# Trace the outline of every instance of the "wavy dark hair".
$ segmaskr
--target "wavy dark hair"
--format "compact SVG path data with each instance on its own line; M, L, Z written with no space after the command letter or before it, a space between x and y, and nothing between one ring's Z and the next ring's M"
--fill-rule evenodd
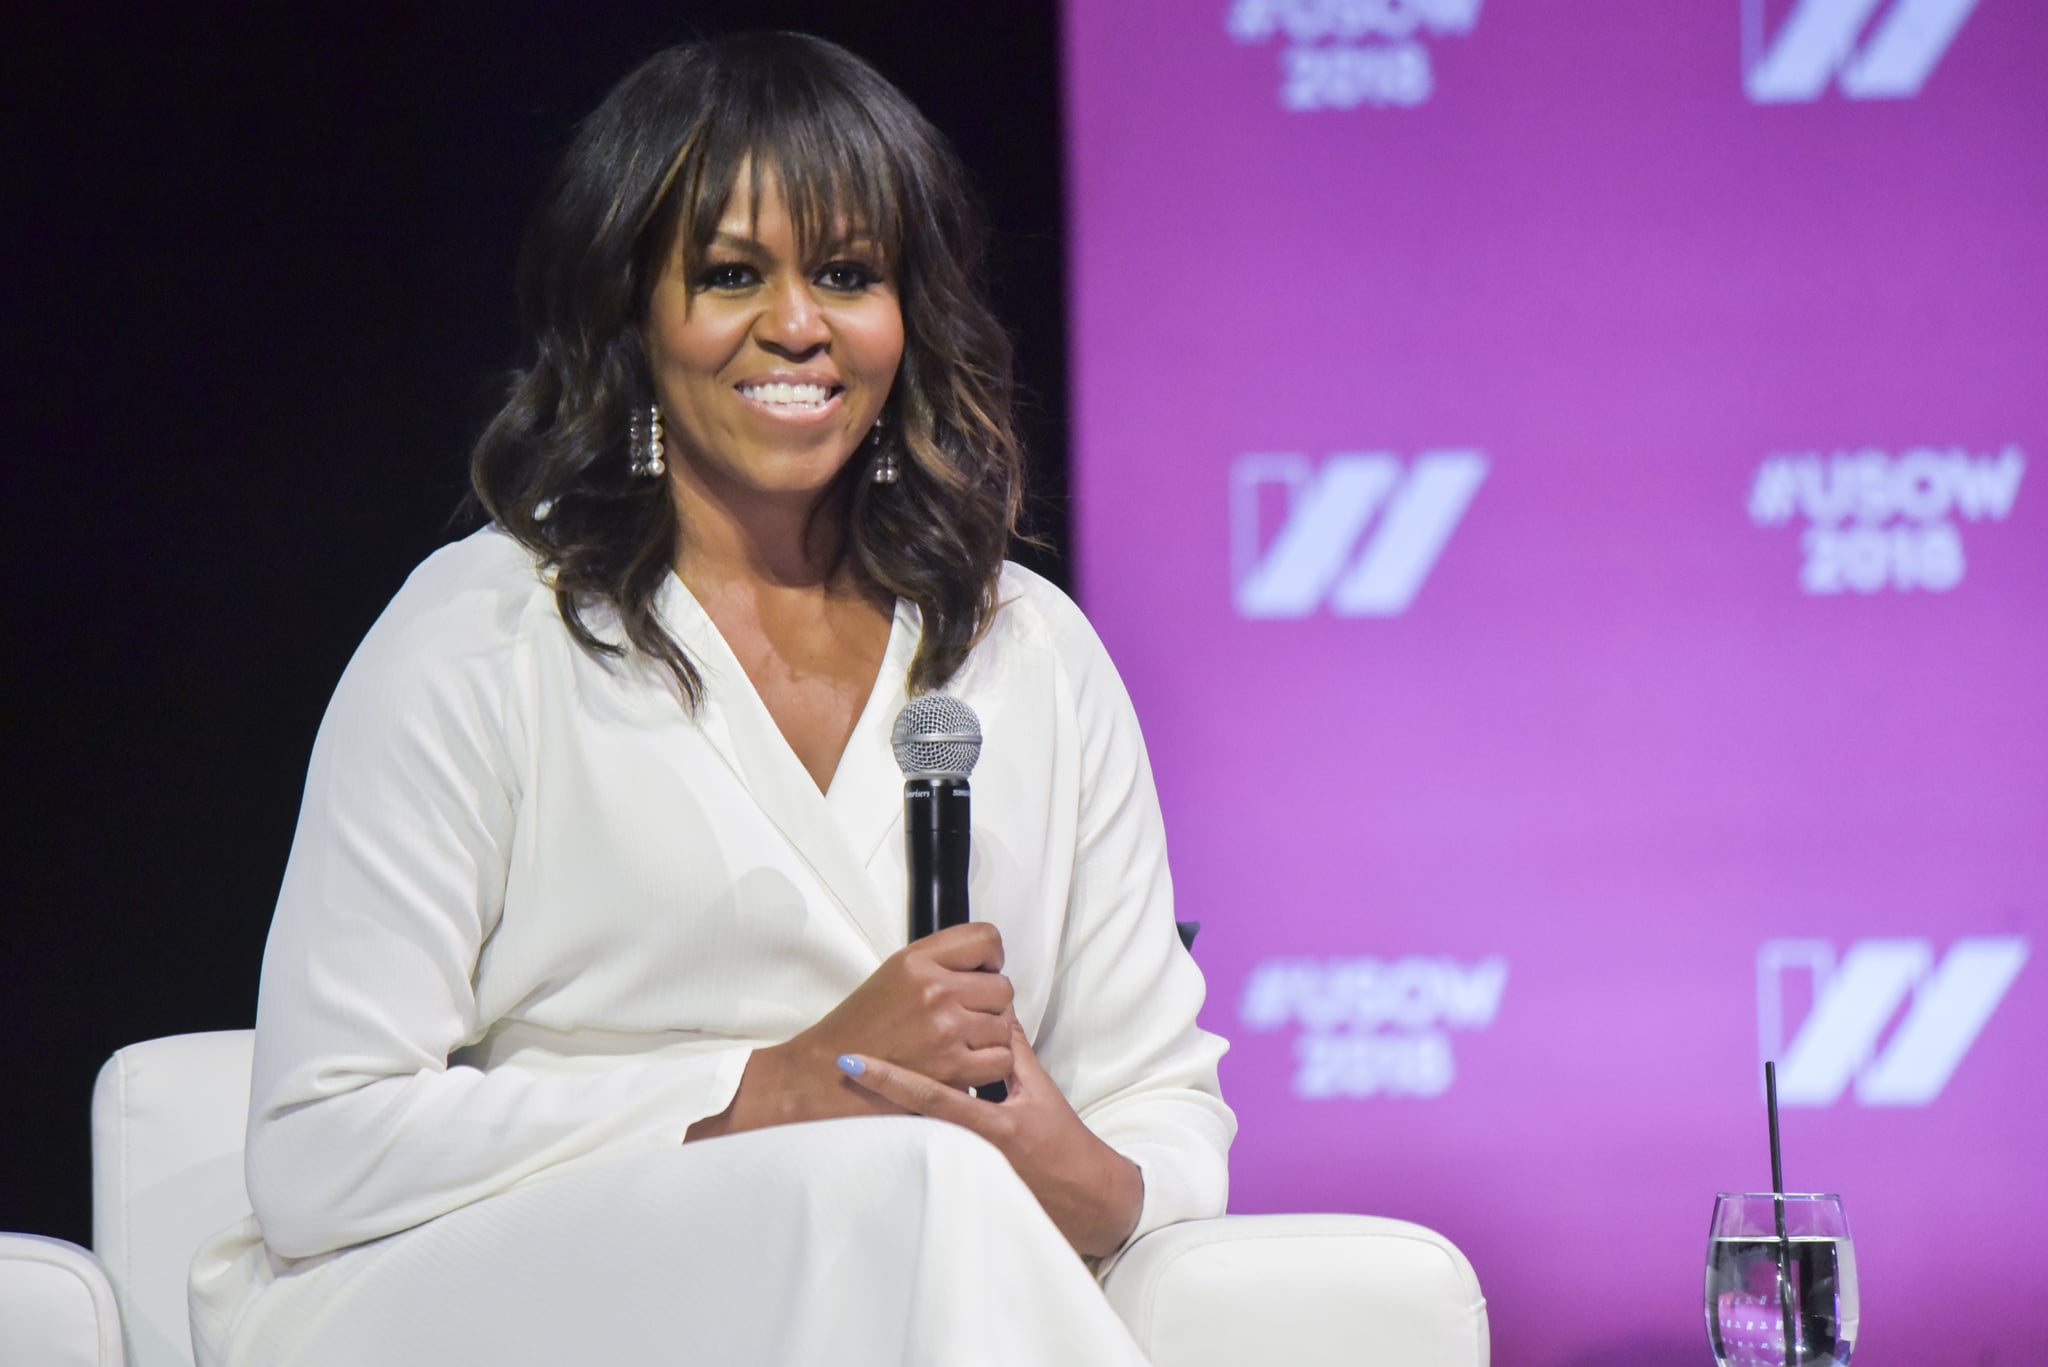
M847 500L846 554L875 585L920 607L924 632L906 683L914 693L943 685L993 618L1000 568L1022 508L1023 456L1014 423L1013 347L983 300L980 265L987 235L963 170L945 140L890 82L844 48L804 34L762 33L716 39L662 51L624 78L580 125L525 242L520 269L520 304L534 354L474 449L472 505L537 555L553 584L564 623L584 649L615 658L626 648L593 628L587 615L608 607L631 645L665 666L691 705L702 698L702 678L653 608L675 558L679 531L668 482L629 474L629 418L655 397L642 336L651 294L679 241L693 281L743 168L752 165L755 205L767 174L777 179L804 254L848 225L874 237L897 287L906 341L881 433L901 472L896 484L874 485L862 458L850 459L818 504Z

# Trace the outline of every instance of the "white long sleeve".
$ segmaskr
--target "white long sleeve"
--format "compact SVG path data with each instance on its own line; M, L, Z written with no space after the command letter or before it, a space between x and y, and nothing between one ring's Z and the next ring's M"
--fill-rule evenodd
M1217 1090L1217 1065L1226 1044L1193 1024L1205 993L1203 978L1177 936L1163 822L1149 762L1129 695L1093 629L1064 596L1041 594L1051 650L1076 719L1071 760L1080 771L1080 800L1065 932L1038 1046L1040 1058L1087 1125L1143 1170L1146 1198L1131 1240L1168 1223L1223 1214L1227 1194L1226 1156L1237 1122Z
M658 1053L595 1070L450 1065L450 1056L485 1033L472 980L482 949L502 915L518 815L527 798L521 719L532 613L553 611L524 568L478 585L447 553L424 565L366 639L335 694L314 749L300 821L264 960L247 1156L247 1185L267 1243L279 1256L302 1257L384 1236L498 1191L552 1164L636 1140L679 1143L689 1124L727 1105L746 1061L744 1045L676 1057Z

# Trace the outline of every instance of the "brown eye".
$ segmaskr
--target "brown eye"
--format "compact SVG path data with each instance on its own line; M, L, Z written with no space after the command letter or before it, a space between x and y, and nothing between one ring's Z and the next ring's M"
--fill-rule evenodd
M709 266L698 276L697 287L701 290L729 290L743 288L753 283L756 277L752 269L744 265L728 263Z
M818 273L817 282L824 287L839 292L853 293L867 289L879 281L879 275L868 266L855 262L835 262L825 267Z

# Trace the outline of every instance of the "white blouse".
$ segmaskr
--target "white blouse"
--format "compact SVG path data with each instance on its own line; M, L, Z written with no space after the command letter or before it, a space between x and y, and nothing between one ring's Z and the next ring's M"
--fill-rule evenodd
M906 940L900 779L888 741L920 630L917 609L899 603L880 674L827 794L817 791L704 610L672 575L657 608L705 679L705 699L693 715L664 674L641 656L603 662L572 641L528 551L489 529L435 553L411 577L367 637L339 685L314 748L304 803L263 965L247 1152L248 1191L270 1256L286 1261L331 1252L415 1226L562 1164L680 1142L691 1124L728 1106L752 1048L784 1040L817 1021ZM994 626L947 687L980 714L986 740L973 780L972 910L1001 929L1017 1014L1049 1073L1091 1129L1142 1168L1146 1195L1137 1232L1223 1211L1233 1116L1217 1092L1223 1041L1196 1026L1203 978L1176 938L1160 811L1135 715L1111 662L1076 606L1038 576L1009 565Z

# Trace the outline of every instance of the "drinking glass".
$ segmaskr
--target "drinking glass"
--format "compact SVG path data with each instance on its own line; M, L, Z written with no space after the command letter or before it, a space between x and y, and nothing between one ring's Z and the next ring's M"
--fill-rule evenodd
M1721 1367L1847 1367L1857 1334L1859 1310L1853 1243L1839 1197L1833 1194L1720 1193L1715 1200L1706 1270L1705 1311L1710 1340Z

